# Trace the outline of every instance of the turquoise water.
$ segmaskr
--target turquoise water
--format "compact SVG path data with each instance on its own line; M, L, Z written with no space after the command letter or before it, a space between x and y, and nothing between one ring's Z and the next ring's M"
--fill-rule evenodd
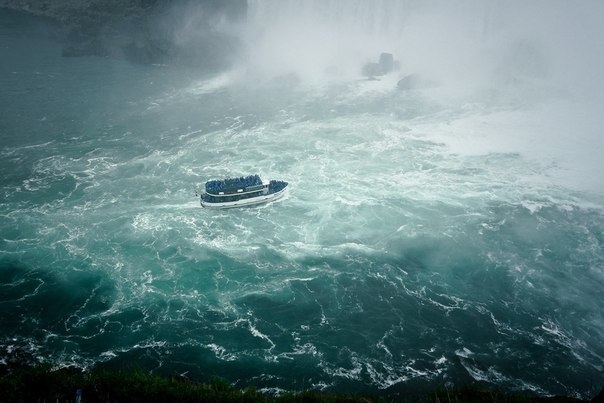
M578 100L543 85L518 93L518 86L460 91L437 85L411 91L397 91L395 76L372 82L357 78L318 83L292 82L288 77L257 83L238 79L234 71L212 74L166 66L141 66L104 58L61 58L59 43L25 23L16 26L11 14L1 20L0 164L2 173L0 215L0 361L6 361L19 354L29 360L63 366L129 368L134 366L162 374L182 374L202 381L218 375L237 386L253 385L268 392L309 388L365 393L414 394L438 385L458 385L481 381L504 389L590 398L604 383L604 319L601 300L604 287L604 186L598 173L602 167L590 137L601 118ZM292 189L285 200L258 207L223 211L203 210L193 192L205 180L255 173L289 182ZM568 137L556 136L580 119L583 124Z

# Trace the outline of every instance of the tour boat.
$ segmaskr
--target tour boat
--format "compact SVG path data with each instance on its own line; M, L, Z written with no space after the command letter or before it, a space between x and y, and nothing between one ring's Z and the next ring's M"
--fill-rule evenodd
M200 200L203 207L208 208L225 208L249 206L276 200L284 196L287 191L288 182L277 180L264 180L258 175L244 176L246 177L231 178L216 180L211 180L205 183L205 191L201 192Z

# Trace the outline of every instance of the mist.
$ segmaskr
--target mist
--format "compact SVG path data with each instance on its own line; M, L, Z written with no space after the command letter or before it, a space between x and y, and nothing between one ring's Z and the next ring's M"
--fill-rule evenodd
M426 128L426 135L448 144L452 152L461 153L517 152L555 167L555 180L566 186L604 191L604 184L598 175L604 168L597 150L603 149L601 108L604 103L604 48L601 44L604 34L604 3L596 1L569 2L563 1L437 1L396 0L358 1L263 1L249 0L246 20L232 29L239 35L242 45L230 73L233 80L259 86L277 81L315 86L341 82L363 82L362 68L367 63L376 62L382 52L392 53L396 62L396 71L366 84L366 88L394 91L398 80L409 75L417 75L432 88L424 94L437 102L452 105L495 103L514 110L485 116L475 115L436 127Z
M293 75L304 82L314 82L358 78L364 63L377 61L381 52L392 53L400 66L399 74L420 74L442 83L484 86L514 84L527 81L555 86L568 91L596 95L601 92L604 51L600 43L604 33L601 23L604 13L604 5L596 0L574 3L561 1L503 2L491 0L483 1L470 0L457 2L408 0L346 1L263 1L249 0L247 8L247 17L241 24L227 27L238 35L244 46L234 60L237 68L257 77L275 77Z

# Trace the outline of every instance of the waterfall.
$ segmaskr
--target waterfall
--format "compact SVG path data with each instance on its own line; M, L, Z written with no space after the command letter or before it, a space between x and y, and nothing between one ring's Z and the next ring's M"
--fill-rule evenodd
M348 77L359 75L363 64L377 61L381 52L392 53L407 70L431 69L455 58L454 52L463 53L474 48L488 33L492 12L491 3L474 1L451 4L437 1L426 2L415 0L380 0L371 2L360 0L343 1L339 0L310 1L290 0L249 0L247 24L244 34L247 51L245 61L249 67L273 75L295 74L302 77L318 78L331 75Z
M381 52L392 53L405 74L420 73L442 81L462 81L495 80L511 82L541 78L567 81L576 86L582 77L592 77L583 86L588 89L599 75L594 67L602 55L599 47L590 45L603 33L599 22L604 14L604 5L596 1L584 2L580 8L563 1L503 2L492 0L464 0L452 2L440 0L305 0L248 0L248 16L241 33L245 51L241 60L246 69L269 76L294 75L299 78L354 77L359 75L364 64L377 61Z

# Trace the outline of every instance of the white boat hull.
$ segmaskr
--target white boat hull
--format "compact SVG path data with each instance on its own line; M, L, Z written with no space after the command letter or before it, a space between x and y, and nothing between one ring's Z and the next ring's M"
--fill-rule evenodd
M278 192L277 192L239 200L227 202L208 202L201 200L201 206L205 208L220 209L225 209L229 208L250 206L270 202L279 199L284 196L287 192L287 187L286 187Z

